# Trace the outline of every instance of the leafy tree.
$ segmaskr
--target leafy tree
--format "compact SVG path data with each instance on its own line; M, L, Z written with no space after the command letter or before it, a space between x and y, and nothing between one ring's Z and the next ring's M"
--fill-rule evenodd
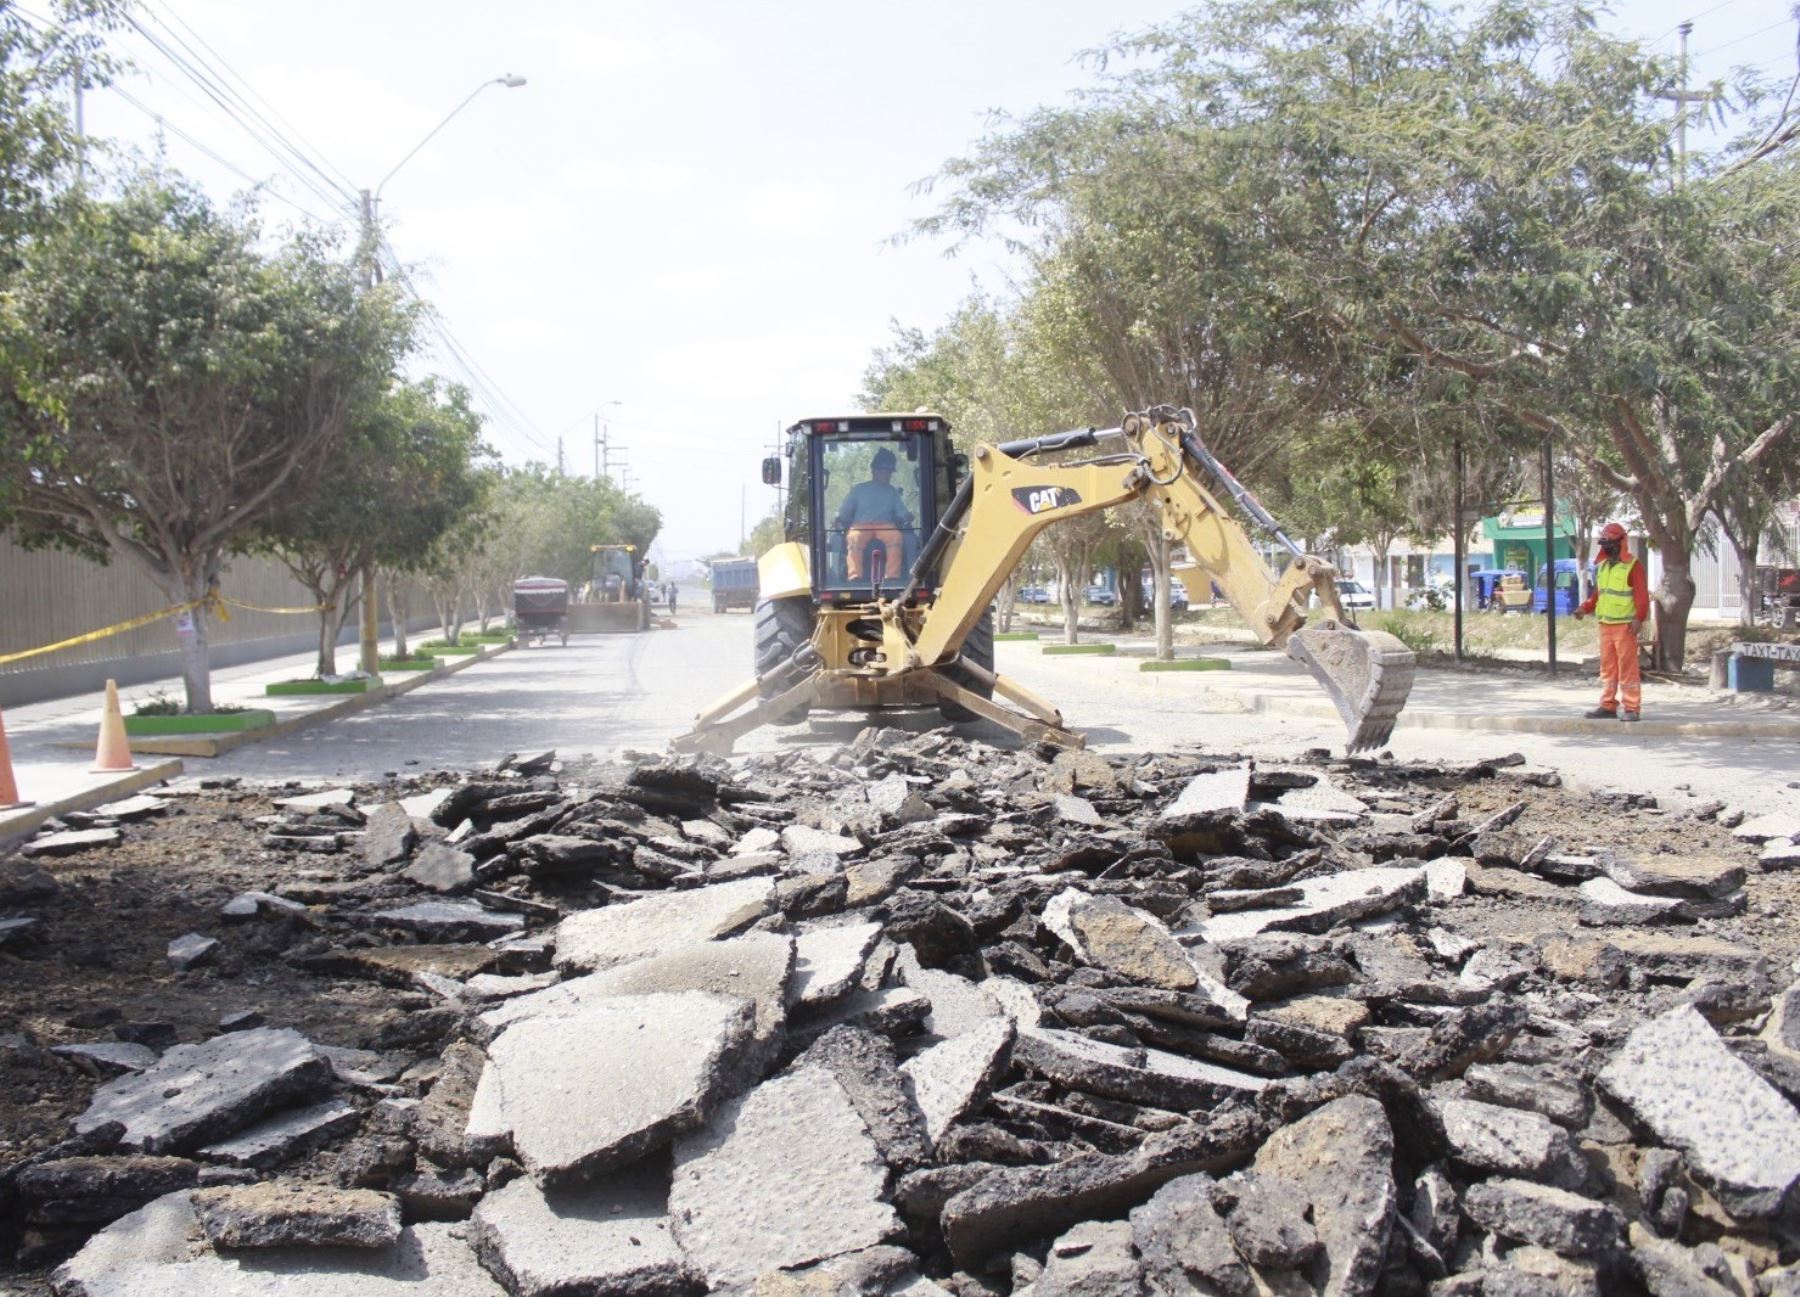
M254 220L217 211L193 188L163 176L140 176L116 200L71 202L68 222L25 245L0 327L0 497L23 544L64 546L103 562L122 556L175 602L192 608L180 625L188 711L207 712L211 702L204 603L216 593L224 557L317 475L331 471L330 453L357 411L381 391L410 340L410 316L387 291L366 292L321 236L301 233L266 255Z
M786 538L784 521L780 511L776 510L758 521L752 529L746 545L745 553L750 556L759 557L773 547L784 542Z
M1694 162L1680 184L1665 104L1676 70L1633 43L1603 36L1584 7L1561 0L1495 0L1469 15L1418 0L1223 0L1101 53L1124 67L1078 106L1007 123L944 173L949 196L927 230L972 234L1021 229L1045 287L1127 397L1173 389L1193 404L1209 437L1252 483L1311 415L1370 427L1407 402L1464 404L1495 447L1520 455L1548 435L1635 504L1663 561L1660 632L1664 654L1679 664L1692 594L1691 545L1735 465L1752 465L1793 439L1796 403L1794 212L1800 208L1789 134L1757 126L1731 154Z
M442 389L436 379L398 384L354 415L331 455L330 470L316 475L304 490L283 493L282 501L259 530L261 543L274 552L320 604L318 676L335 675L337 642L345 620L358 603L358 573L371 566L400 575L418 570L443 534L478 513L485 479L477 472L481 422L461 387Z
M78 81L88 87L103 84L114 67L103 46L105 32L118 23L124 6L116 0L51 0L42 5L56 20L46 27L28 19L14 4L0 4L0 277L14 269L21 244L33 233L55 226L81 146L66 112L70 89Z

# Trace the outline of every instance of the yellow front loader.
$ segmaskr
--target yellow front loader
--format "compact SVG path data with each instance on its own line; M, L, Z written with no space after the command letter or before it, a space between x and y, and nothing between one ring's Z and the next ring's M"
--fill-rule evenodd
M649 592L643 577L643 561L635 545L625 544L590 544L590 579L578 589L576 601L570 606L568 628L571 633L627 633L647 630L651 624Z
M1030 739L1081 746L1054 706L993 669L992 601L1040 531L1063 521L1139 499L1159 507L1166 537L1186 546L1196 566L1176 571L1196 602L1216 585L1259 640L1304 664L1344 717L1351 752L1385 743L1411 689L1414 655L1393 635L1356 629L1341 609L1332 564L1302 552L1203 444L1190 411L1159 407L1126 416L1120 426L976 447L971 458L955 451L946 421L928 414L875 414L804 420L790 428L787 539L759 559L761 594L755 613L755 678L703 711L677 749L728 752L738 737L763 724L797 723L813 706L867 709L935 704L953 722L985 718ZM1292 556L1279 574L1270 572L1241 526L1214 497L1225 493ZM1042 462L1043 454L1093 451L1078 461ZM1307 625L1306 606L1315 594L1327 616ZM764 480L781 481L781 460L764 461Z

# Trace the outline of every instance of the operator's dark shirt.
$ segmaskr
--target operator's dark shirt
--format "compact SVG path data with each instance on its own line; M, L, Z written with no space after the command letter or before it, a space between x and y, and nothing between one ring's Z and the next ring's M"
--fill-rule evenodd
M888 523L904 528L912 525L913 519L906 507L901 491L891 483L884 484L870 480L854 486L837 513L835 521L839 527Z

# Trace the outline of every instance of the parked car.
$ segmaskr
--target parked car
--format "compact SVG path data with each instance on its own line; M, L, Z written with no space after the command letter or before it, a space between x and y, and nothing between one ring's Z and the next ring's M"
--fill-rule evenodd
M1336 583L1340 602L1347 611L1375 610L1376 600L1373 592L1357 580L1346 578L1339 578Z
M1113 606L1117 601L1116 592L1104 585L1096 583L1087 587L1084 593L1084 597L1087 603L1100 606Z
M1016 601L1020 603L1035 604L1048 604L1052 602L1051 596L1047 587L1041 586L1024 586L1019 589L1016 596Z
M1172 611L1186 611L1189 606L1189 599L1186 587L1179 577L1170 576L1170 607ZM1154 595L1154 586L1152 581L1147 580L1142 583L1143 602L1147 609L1151 606Z

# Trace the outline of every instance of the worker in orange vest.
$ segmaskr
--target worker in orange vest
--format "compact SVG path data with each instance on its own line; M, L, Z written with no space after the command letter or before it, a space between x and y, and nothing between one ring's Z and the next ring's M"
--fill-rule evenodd
M1609 522L1600 532L1594 591L1573 614L1577 619L1592 612L1599 623L1601 662L1602 695L1598 706L1584 714L1589 719L1618 719L1629 723L1640 720L1641 690L1637 635L1649 616L1649 596L1644 567L1627 549L1625 528L1617 522Z

